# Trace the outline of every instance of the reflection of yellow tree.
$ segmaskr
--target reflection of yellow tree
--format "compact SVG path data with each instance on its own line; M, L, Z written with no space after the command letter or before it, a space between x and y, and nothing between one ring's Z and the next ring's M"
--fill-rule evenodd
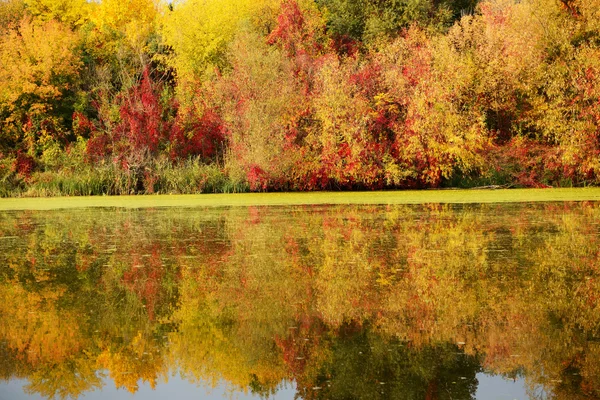
M421 343L447 341L464 344L465 352L484 354L484 365L493 372L509 374L525 368L532 386L542 384L549 389L564 379L567 367L585 377L589 374L583 365L589 345L583 332L594 332L600 322L595 311L598 288L594 286L598 262L597 235L586 221L598 218L598 209L594 207L560 209L550 204L543 209L556 217L536 220L535 211L520 210L519 219L495 221L476 209L466 213L454 213L449 210L440 210L429 213L428 220L420 221L421 227L403 223L402 236L415 251L407 250L406 275L395 286L382 308L384 317L379 320L384 331ZM590 393L594 386L586 379L580 386Z
M0 311L3 317L1 324L2 331L14 349L32 365L49 364L59 364L67 359L73 354L79 352L85 345L84 340L79 331L79 326L76 315L56 310L55 301L61 294L56 292L34 294L25 292L21 287L4 287L0 294Z
M209 254L203 254L196 249L191 248L193 258L182 259L183 281L181 288L181 304L172 316L179 327L177 334L171 335L173 355L186 375L215 384L224 378L235 387L270 392L286 376L284 366L273 339L287 334L289 328L295 326L295 317L304 297L302 284L294 279L297 275L290 271L290 262L272 249L285 247L285 238L273 239L277 242L264 241L270 230L269 224L253 222L252 212L247 219L237 215L230 217L231 225L226 228L233 235L232 249L221 258L216 259ZM244 225L251 226L251 236L241 229Z
M83 353L90 341L82 335L80 318L76 314L60 310L56 304L62 293L58 291L44 291L40 293L29 293L14 282L3 285L0 289L0 335L10 349L16 353L16 359L32 373L26 373L30 382L28 390L50 397L57 396L62 397L71 396L76 397L87 391L100 386L100 379L96 376L94 366Z
M181 226L177 218L156 229L143 228L135 213L84 213L75 217L71 214L53 213L43 216L27 213L0 222L0 235L15 239L2 255L3 268L0 272L0 338L6 345L9 359L14 359L15 368L7 373L29 378L28 390L50 397L75 397L102 384L98 368L107 369L117 386L135 391L140 380L153 386L168 370L164 363L165 341L158 318L162 318L172 300L174 279L172 263L162 264L163 246L178 254L185 245L171 246L172 241L164 240L174 225Z
M103 211L97 214L23 214L0 220L1 236L22 236L1 252L0 291L0 339L6 343L2 356L15 361L2 375L28 377L31 390L48 395L75 396L100 384L97 369L107 370L117 386L134 392L141 381L154 385L175 367L191 380L217 383L225 379L233 387L269 395L284 380L294 380L305 399L317 396L311 389L332 381L330 397L345 396L337 384L354 385L368 398L380 372L403 382L420 382L414 393L435 396L452 372L475 376L473 360L479 360L487 371L513 376L524 372L531 387L542 385L558 399L596 396L600 387L600 348L597 344L600 248L595 222L600 218L600 208L595 204L547 204L543 205L505 205L357 206L229 209L197 212L164 211L124 212ZM344 359L359 363L355 345L360 347L371 364L362 382L357 370L335 364ZM473 389L468 383L454 395L467 396ZM455 359L458 348L470 357L464 362Z
M120 348L112 349L108 348L102 351L98 356L97 360L98 366L107 369L117 388L123 387L133 394L138 390L138 381L147 382L154 389L159 378L163 378L166 380L168 370L163 360L163 352L161 347L157 346L156 341L149 340L148 336L144 335L140 332L127 345Z
M594 207L565 209L568 218L560 217L552 204L540 209L552 213L550 218L539 219L540 208L531 207L505 211L494 206L469 207L433 206L425 212L416 207L400 207L389 209L382 221L377 209L362 208L305 215L297 226L279 215L256 213L241 227L232 226L236 243L227 262L226 272L211 282L208 292L223 316L223 310L234 313L229 318L235 329L247 324L249 318L260 327L263 306L277 314L282 306L266 296L275 287L279 288L278 298L288 301L289 290L281 275L294 276L295 285L306 288L310 296L295 302L303 304L301 311L319 315L330 329L352 321L369 321L388 335L410 341L416 347L451 341L470 354L483 354L485 368L496 373L513 374L524 368L529 374L532 385L543 384L550 388L564 375L565 365L581 357L581 350L572 349L573 343L581 343L579 328L592 329L596 324L593 280L576 273L576 269L597 265L597 257L584 221L595 217L599 211ZM557 329L552 320L556 305L567 308L561 315L572 320L571 325ZM289 334L278 341L284 354L293 352ZM573 292L568 290L573 281L580 284L586 295L572 299ZM298 362L287 366L296 373ZM282 249L287 251L287 257L279 259ZM289 305L283 315L289 315L293 307ZM304 271L304 277L295 275L296 271ZM194 281L207 282L206 276Z

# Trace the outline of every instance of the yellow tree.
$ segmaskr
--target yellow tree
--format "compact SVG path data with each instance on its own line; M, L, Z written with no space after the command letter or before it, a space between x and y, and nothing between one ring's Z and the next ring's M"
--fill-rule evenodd
M0 0L0 32L10 27L22 19L25 11L25 4L23 0Z
M85 0L25 0L28 12L32 15L44 21L55 19L73 27L77 27L82 25L88 20L90 9L95 5Z
M31 149L39 140L57 133L61 129L65 118L69 113L65 111L65 97L73 88L82 63L76 52L77 35L56 20L38 23L26 17L17 26L0 35L0 142L9 147L19 144L25 133L26 147Z
M530 122L547 141L560 145L561 161L564 166L566 178L572 178L573 183L588 182L597 184L600 179L600 129L598 128L600 119L600 87L598 78L600 74L600 48L597 37L600 26L600 3L596 0L583 0L554 2L549 0L538 0L536 14L544 12L542 21L544 25L544 44L546 58L537 70L536 79L530 88L534 106L528 114Z
M173 48L175 55L170 61L177 71L180 81L188 81L204 76L209 69L222 67L226 64L225 57L227 46L243 22L251 21L256 25L262 26L266 35L274 24L276 12L279 8L280 0L190 0L177 4L165 13L162 22L162 34L166 43Z
M84 42L87 55L88 67L85 71L86 75L82 77L83 83L91 89L88 94L88 100L89 108L95 108L104 127L109 131L114 131L114 126L119 124L118 99L119 94L125 93L140 83L144 70L149 67L158 45L158 38L156 34L156 21L158 10L157 4L152 0L127 0L123 1L107 0L99 3L91 10L90 20L92 29L84 29Z
M145 35L149 34L149 30L153 27L157 16L157 6L153 0L128 0L124 1L118 0L103 0L94 11L92 15L92 20L99 29L118 31L123 32L130 41Z
M152 36L155 32L155 25L157 14L157 6L153 0L129 0L125 1L113 0L104 0L92 12L91 19L96 28L90 38L89 48L94 49L94 54L98 55L100 59L114 60L115 67L121 79L129 79L128 84L133 84L134 75L139 75L141 71L149 62L149 45Z

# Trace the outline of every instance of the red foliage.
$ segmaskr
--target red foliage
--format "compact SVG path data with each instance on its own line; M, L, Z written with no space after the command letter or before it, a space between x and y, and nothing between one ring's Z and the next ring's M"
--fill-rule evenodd
M94 132L88 141L86 149L87 157L92 161L100 159L112 153L111 148L110 138L106 135L101 134L97 134Z
M307 95L310 90L310 81L315 68L318 63L319 56L323 54L324 49L319 40L319 32L317 28L311 25L311 21L309 20L312 16L304 13L295 0L286 0L281 5L281 9L278 19L278 24L267 38L267 43L273 45L277 44L286 52L288 57L295 63L295 72L297 76L305 85L305 91Z
M13 163L11 167L11 171L26 178L30 177L35 167L35 160L29 155L24 153L19 149L16 154L16 158Z
M267 189L269 185L269 180L268 175L259 165L254 164L249 166L247 173L247 179L249 184L252 191L263 191Z
M74 125L81 134L88 132L90 137L87 144L87 154L93 161L111 155L115 156L117 160L122 162L125 157L132 154L146 154L152 156L169 147L172 160L194 156L200 156L206 160L215 156L221 148L225 139L226 128L218 113L211 109L200 112L196 110L183 112L178 103L172 100L164 105L160 98L161 86L153 82L148 69L145 69L140 84L126 93L119 95L115 100L120 103L119 112L120 120L109 134L97 128L84 116L78 113L74 114ZM110 125L105 121L100 121L100 125ZM174 118L169 116L175 114Z
M171 159L184 158L191 156L199 156L205 159L209 159L215 156L221 149L225 140L227 130L223 121L217 112L211 109L207 109L198 120L191 112L186 115L179 113L175 122L170 130L171 154Z
M345 56L352 57L356 56L359 50L360 43L356 40L347 35L341 35L333 38L331 45L332 50L337 54L341 56Z
M96 129L95 125L82 113L77 111L72 114L73 122L73 134L84 137L90 137Z
M423 78L429 75L431 71L431 55L429 51L423 49L418 45L417 45L411 49L412 56L410 62L406 63L402 71L410 86L416 87L421 82Z
M491 2L483 2L479 5L479 9L486 22L486 25L493 27L496 26L506 25L509 19L510 11L511 11L510 7L501 7Z
M110 155L114 155L121 159L126 156L133 153L141 154L145 153L154 154L159 150L159 146L168 135L169 125L163 118L165 111L159 96L160 87L152 81L149 71L146 67L143 73L140 84L132 88L127 92L116 97L115 101L120 104L119 111L120 119L109 134L99 129L94 129L92 124L87 121L84 116L78 117L74 122L83 129L90 128L91 130L87 148L87 154L92 160ZM101 120L99 125L110 126L110 121Z
M562 178L576 179L576 172L574 168L566 165L561 161L561 152L559 148L529 140L519 139L513 139L505 144L487 149L486 154L488 164L499 173L506 176L510 184L523 187L543 188L558 184Z
M148 69L145 69L139 86L135 87L126 95L121 97L122 103L120 110L121 123L116 128L117 135L122 135L126 140L134 151L148 151L155 154L158 149L159 144L168 130L168 126L163 120L163 109L157 92L157 88L151 80Z
M277 43L281 45L283 49L287 52L289 57L293 57L310 49L305 46L313 40L313 33L306 30L306 22L303 14L298 4L295 0L286 0L281 5L281 11L277 19L278 23L277 27L271 32L267 39L268 44L273 44Z
M354 86L357 87L361 94L369 98L373 98L377 94L382 92L382 76L381 78L382 69L380 65L374 62L369 62L349 77L349 83Z
M593 68L587 67L576 81L576 88L578 93L573 99L571 106L579 111L578 116L579 119L587 122L587 129L581 130L578 134L582 139L582 144L579 150L575 156L579 171L587 179L594 179L598 171L594 170L593 163L600 158L600 86L598 83L600 72Z

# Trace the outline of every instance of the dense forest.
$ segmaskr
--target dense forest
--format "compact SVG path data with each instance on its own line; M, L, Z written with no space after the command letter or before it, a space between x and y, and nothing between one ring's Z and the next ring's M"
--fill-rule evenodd
M170 2L153 0L0 0L0 196L226 192L240 191L462 187L497 185L528 187L598 185L600 173L600 0L185 0Z

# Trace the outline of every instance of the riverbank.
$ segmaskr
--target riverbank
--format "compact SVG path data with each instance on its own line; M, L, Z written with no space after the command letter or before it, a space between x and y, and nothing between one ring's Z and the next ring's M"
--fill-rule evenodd
M460 190L381 191L365 192L309 192L287 193L248 193L226 194L175 195L98 196L80 197L24 198L10 198L0 199L0 210L43 210L100 207L133 208L176 207L222 207L245 206L317 205L336 204L384 204L475 203L537 202L572 201L600 201L600 188L558 188L554 189L495 189L478 190L474 189Z

